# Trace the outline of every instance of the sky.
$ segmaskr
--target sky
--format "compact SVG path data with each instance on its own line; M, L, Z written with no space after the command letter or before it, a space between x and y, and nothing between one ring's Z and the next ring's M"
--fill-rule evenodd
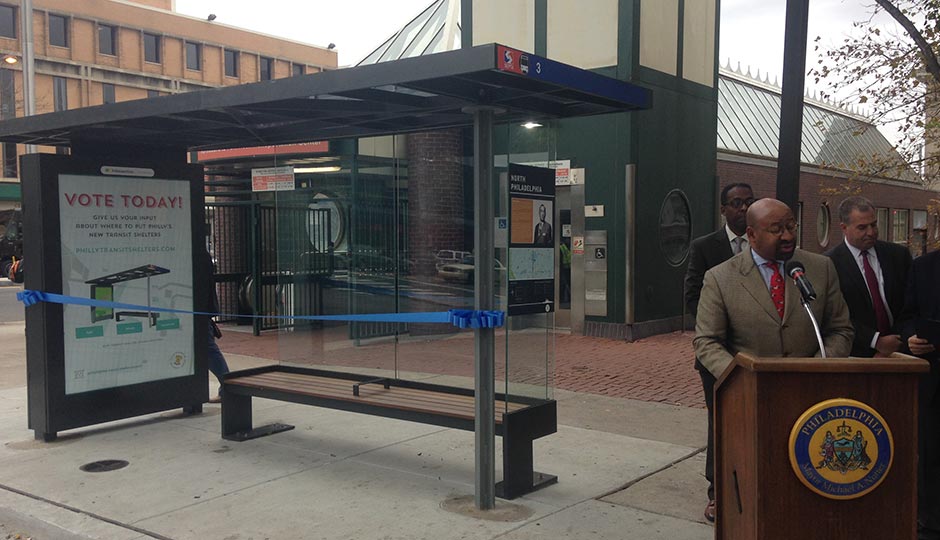
M215 13L217 22L250 29L319 46L335 43L340 65L353 65L363 58L430 4L431 0L264 0L265 10L258 10L258 0L176 0L176 11L201 18ZM721 0L721 22L719 56L722 66L730 60L733 67L751 68L752 73L770 74L771 81L782 73L786 0ZM852 21L867 19L873 0L811 0L807 67L815 64L817 54L813 50L813 38L820 36L824 45L836 45L852 31ZM882 16L879 24L892 24L888 17Z

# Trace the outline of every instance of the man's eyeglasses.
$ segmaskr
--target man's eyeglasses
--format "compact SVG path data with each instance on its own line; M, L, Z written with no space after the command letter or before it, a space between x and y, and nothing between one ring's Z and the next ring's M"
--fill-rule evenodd
M725 203L725 206L729 206L735 209L739 209L743 206L748 207L755 202L754 198L743 199L735 198Z
M768 233L777 236L781 236L785 230L795 236L799 228L799 224L795 222L790 222L786 224L775 224L765 228L763 230Z

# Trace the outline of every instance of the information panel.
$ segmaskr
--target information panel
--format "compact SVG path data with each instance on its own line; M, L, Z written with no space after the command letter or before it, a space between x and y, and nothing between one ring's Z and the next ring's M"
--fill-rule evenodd
M154 179L117 178L100 176L61 174L59 178L59 195L62 273L62 290L64 295L145 306L139 309L130 309L65 305L63 314L65 394L73 394L194 374L193 333L193 316L153 311L154 307L193 311L191 194L188 182Z
M554 278L555 234L553 222L555 191L555 170L514 164L509 164L510 221L509 288L508 315L552 312L554 308Z

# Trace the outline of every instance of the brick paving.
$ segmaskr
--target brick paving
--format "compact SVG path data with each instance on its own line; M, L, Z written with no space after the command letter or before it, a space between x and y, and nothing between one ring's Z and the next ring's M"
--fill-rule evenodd
M560 389L690 407L704 408L700 379L693 366L692 332L676 332L628 342L556 333L555 341L554 387ZM321 365L384 369L437 374L473 376L473 333L463 332L445 337L436 336L424 338L406 337L398 341L380 340L357 344L349 339L346 325L321 330L284 332L267 332L257 337L245 332L228 329L218 344L224 352L312 366ZM510 380L514 382L544 384L544 366L545 332L513 332L510 336ZM497 377L502 378L505 371L505 335L500 331L497 335Z

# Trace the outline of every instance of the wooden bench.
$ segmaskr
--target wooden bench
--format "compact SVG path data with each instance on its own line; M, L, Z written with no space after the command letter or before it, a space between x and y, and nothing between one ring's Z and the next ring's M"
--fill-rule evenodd
M222 378L222 437L228 440L243 441L292 429L290 424L272 424L253 428L251 397L257 397L393 418L471 431L475 430L475 403L473 390L397 379L290 366L267 366L229 373ZM503 481L497 484L497 496L511 499L556 482L558 477L534 471L532 444L533 440L557 432L557 408L554 400L496 394L496 434L503 437Z

